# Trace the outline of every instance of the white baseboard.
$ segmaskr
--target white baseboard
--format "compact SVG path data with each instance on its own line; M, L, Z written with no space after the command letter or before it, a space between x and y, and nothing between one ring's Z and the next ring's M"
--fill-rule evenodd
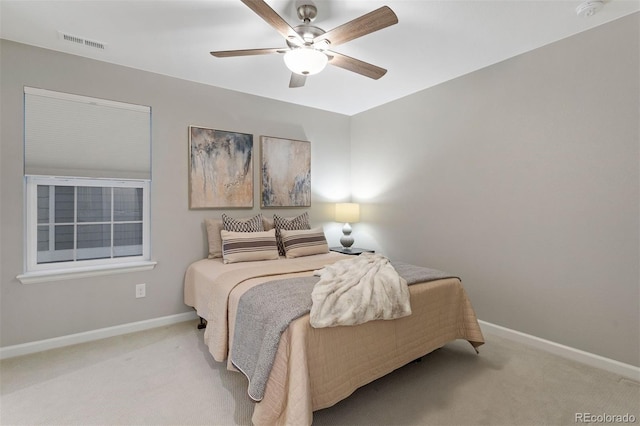
M66 346L93 341L106 338L130 333L173 324L196 319L197 315L194 311L157 318L110 327L59 337L32 342L5 347L0 348L0 359L4 359L43 351Z
M64 336L0 348L0 359L4 359L87 342L173 324L196 319L197 315L194 311L110 327ZM638 367L577 349L484 321L479 320L483 332L516 341L562 357L611 372L636 381L640 381L640 367Z
M479 320L483 332L501 337L531 346L536 348L568 359L611 372L636 381L640 381L640 367L638 367L567 346L514 330L490 323L485 321Z

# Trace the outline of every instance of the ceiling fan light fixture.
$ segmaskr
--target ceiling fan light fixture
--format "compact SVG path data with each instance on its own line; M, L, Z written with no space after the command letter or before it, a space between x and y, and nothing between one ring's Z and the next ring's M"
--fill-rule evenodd
M310 48L298 48L287 51L284 56L284 61L288 69L297 74L304 75L306 76L316 74L322 71L325 67L327 65L328 59L326 55L320 51Z

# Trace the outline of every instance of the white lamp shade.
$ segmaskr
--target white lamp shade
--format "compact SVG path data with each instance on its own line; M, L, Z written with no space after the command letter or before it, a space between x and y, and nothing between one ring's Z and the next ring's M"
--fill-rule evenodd
M328 60L327 56L323 53L312 48L298 48L287 51L284 56L284 61L289 70L297 74L304 75L312 75L321 72L327 64Z
M336 203L335 218L336 222L349 223L354 223L359 221L360 209L359 204L355 203Z

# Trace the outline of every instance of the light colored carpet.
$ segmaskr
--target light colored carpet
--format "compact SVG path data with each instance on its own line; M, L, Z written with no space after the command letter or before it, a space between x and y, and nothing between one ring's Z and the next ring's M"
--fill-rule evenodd
M202 341L203 330L197 330L195 321L0 361L0 424L9 425L249 425L253 406L246 394L246 379L240 374L227 371L224 364L214 362ZM619 415L630 414L640 423L640 386L636 382L500 338L489 335L478 356L466 341L455 342L364 387L333 407L314 413L314 425L575 425L576 413Z

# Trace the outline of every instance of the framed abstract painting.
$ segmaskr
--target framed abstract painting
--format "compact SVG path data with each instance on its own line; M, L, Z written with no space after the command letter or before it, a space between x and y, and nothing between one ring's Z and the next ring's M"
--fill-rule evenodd
M241 208L253 208L253 135L194 126L189 126L189 209Z
M264 136L261 136L261 207L309 207L311 203L311 155L310 142Z

